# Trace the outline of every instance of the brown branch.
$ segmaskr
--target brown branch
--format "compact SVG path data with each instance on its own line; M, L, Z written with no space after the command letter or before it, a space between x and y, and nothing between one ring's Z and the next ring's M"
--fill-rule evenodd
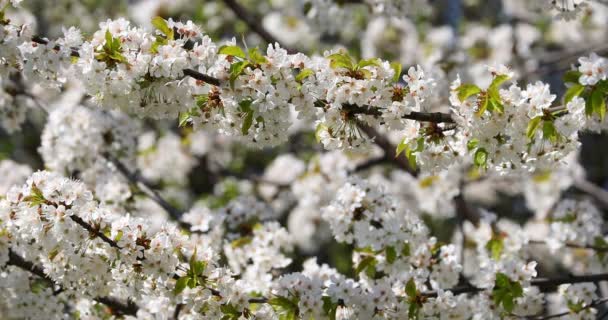
M74 215L71 215L70 218L76 223L88 231L92 236L99 237L102 241L107 243L108 244L112 247L117 249L121 249L121 247L113 240L108 237L97 229L95 228L78 216Z
M592 282L608 281L608 273L602 273L600 274L584 275L553 278L538 278L530 280L530 284L539 288L541 292L546 292L554 290L558 286L564 284L568 284ZM462 286L444 290L447 291L451 291L455 295L469 293L474 293L486 290L486 289L473 286ZM431 291L426 293L422 293L423 296L428 297L437 297L437 291Z
M608 209L608 192L595 184L583 179L576 179L574 182L574 186L575 188L588 194L594 199L596 203L603 207L604 209Z
M574 314L575 313L569 310L561 313L546 316L536 317L526 317L526 319L535 320L542 320L559 318L565 316L572 314ZM580 309L577 313L583 310L591 308L607 302L608 302L608 298L602 298L591 302L590 304ZM597 319L601 319L601 316L600 318Z
M22 257L10 249L9 250L9 259L6 265L11 265L31 273L51 283L59 288L53 292L57 294L65 290L45 273L41 267L35 265L31 262L26 260ZM98 297L93 299L103 304L110 308L112 310L112 314L117 315L128 315L135 316L139 308L136 304L131 301L126 303L114 297Z
M155 202L168 213L171 218L177 222L179 226L191 232L192 225L181 220L183 213L168 202L149 185L142 177L135 173L130 171L121 161L109 154L105 154L104 157L117 168L117 169L131 184L135 186L147 196Z
M358 125L363 132L369 137L374 139L375 144L379 146L384 152L384 157L394 163L399 167L405 170L411 174L415 176L418 174L416 170L410 166L409 162L405 156L396 157L396 148L386 137L382 135L373 128L363 123L358 123Z
M591 245L580 245L572 243L565 243L564 246L570 248L577 249L581 249L594 250L598 252L608 252L608 247L603 247ZM544 241L536 240L531 240L530 239L529 244L538 245L546 245L548 244Z
M270 44L278 43L281 47L288 51L288 53L296 53L296 51L282 44L271 34L263 27L261 23L262 19L257 17L256 17L243 6L239 4L236 0L222 0L236 15L240 19L247 24L250 29L257 34L265 41Z

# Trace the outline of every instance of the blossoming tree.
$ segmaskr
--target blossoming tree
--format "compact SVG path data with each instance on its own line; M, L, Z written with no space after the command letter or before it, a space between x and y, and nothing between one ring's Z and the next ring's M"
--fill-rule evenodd
M608 205L604 151L608 89L608 28L608 9L601 1L559 0L428 1L424 0L86 1L0 0L0 319L601 319L608 315L608 238L604 218Z

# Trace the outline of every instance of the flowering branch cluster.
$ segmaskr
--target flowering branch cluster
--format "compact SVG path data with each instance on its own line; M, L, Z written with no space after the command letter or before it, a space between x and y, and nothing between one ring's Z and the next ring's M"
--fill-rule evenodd
M53 40L35 36L31 24L18 25L5 18L6 1L1 1L0 110L2 127L12 134L22 125L31 106L41 106L46 120L38 149L46 171L36 171L8 160L0 161L0 175L8 177L0 185L0 313L10 319L25 318L258 319L484 319L534 318L542 314L546 300L563 308L554 314L590 320L603 302L596 283L608 280L608 238L604 234L601 211L588 199L561 198L561 193L582 179L575 159L581 131L604 131L608 82L608 60L595 54L583 58L564 75L567 91L559 103L547 83L517 84L513 70L501 64L487 67L487 85L463 82L461 77L418 65L402 70L402 64L374 58L357 59L341 48L308 56L280 45L235 0L225 0L229 7L269 44L266 50L236 46L236 40L215 42L194 23L153 18L152 29L136 27L124 18L106 20L86 39L78 28L63 29L63 36ZM277 156L261 175L234 174L242 144L259 147L279 146L290 140L292 130L308 131L325 150L306 155L295 152ZM468 202L470 189L487 181L498 192L523 195L535 217L522 226ZM301 259L300 252L311 252L328 243L347 248L348 267L326 264L327 257ZM197 202L190 175L197 169L209 176L229 172L232 179L215 179ZM388 13L399 13L420 1L362 1ZM578 275L540 278L544 261L552 261ZM434 218L459 223L448 239L436 235ZM43 94L67 96L77 90L77 102L44 103ZM406 170L380 171L379 167L389 161ZM163 124L162 119L177 120L179 128ZM508 186L495 186L509 178L517 180ZM312 1L312 11L325 1Z

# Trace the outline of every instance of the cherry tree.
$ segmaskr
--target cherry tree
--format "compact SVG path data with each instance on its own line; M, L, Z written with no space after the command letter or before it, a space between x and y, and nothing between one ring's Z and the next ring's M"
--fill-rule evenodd
M348 0L88 1L0 0L0 319L603 319L608 313L608 234L604 223L608 202L604 153L608 88L608 6L601 0L475 1L445 0Z

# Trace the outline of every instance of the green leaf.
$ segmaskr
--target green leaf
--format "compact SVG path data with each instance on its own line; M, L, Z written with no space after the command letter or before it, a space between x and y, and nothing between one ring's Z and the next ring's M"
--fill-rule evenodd
M234 88L234 83L237 78L243 73L246 67L250 65L251 64L247 61L241 61L231 64L229 71L230 75L230 84L231 88Z
M255 64L259 64L266 63L267 61L266 57L260 53L257 47L253 47L255 48L251 48L248 50L249 56L250 61L254 63Z
M504 242L502 238L498 237L493 237L492 239L488 241L485 247L490 252L493 259L495 260L499 260L504 247Z
M220 306L220 311L225 315L229 317L227 319L233 320L237 320L241 316L241 312L234 306L231 304L227 303Z
M476 139L472 139L467 142L467 150L470 151L471 151L477 147L479 141Z
M330 61L330 67L333 69L341 68L345 68L349 70L353 70L354 68L353 62L351 57L346 53L337 53L330 55L327 57Z
M419 317L420 306L415 302L410 302L410 304L408 310L408 319L418 319Z
M402 152L408 148L408 142L407 144L405 137L398 145L396 149L396 150L395 158L397 158Z
M22 199L23 202L29 202L31 207L39 206L39 205L43 204L47 201L46 200L41 190L33 183L32 184L30 191L30 195L27 196Z
M366 256L360 261L355 270L355 274L357 275L369 268L375 268L376 261L375 257L371 256Z
M600 90L594 89L591 94L591 107L594 113L598 114L601 120L603 120L605 116L606 110L605 94Z
M582 73L576 70L571 70L567 72L566 72L563 77L563 81L566 83L574 83L578 84L579 83L579 79L582 74Z
M395 248L391 246L389 246L385 248L386 259L389 264L393 264L395 261L397 257L397 254Z
M185 127L188 123L190 121L191 117L190 113L186 112L180 112L179 114L178 127Z
M583 310L584 306L583 302L574 303L573 301L569 300L567 302L567 306L569 310L570 310L574 313L578 313Z
M492 82L488 88L488 91L493 93L498 94L498 90L501 85L510 78L509 76L502 74L494 77Z
M158 16L152 19L152 25L157 29L163 33L167 38L167 39L172 40L174 39L174 34L173 29L171 29L168 25L166 20Z
M559 138L559 134L553 122L553 121L548 120L544 120L543 123L543 139L548 140L554 142Z
M232 45L224 45L219 48L218 53L218 54L222 54L230 56L238 57L244 59L246 58L246 56L242 49L238 46Z
M395 83L399 82L400 76L401 78L402 67L401 63L397 62L392 62L391 61L390 66L394 71L395 72L393 76L392 81Z
M245 116L241 129L242 135L247 135L253 123L253 111L250 111L246 113Z
M474 156L474 164L478 167L484 167L486 166L488 153L487 152L484 148L478 148L475 153Z
M296 81L300 83L305 79L310 76L314 74L314 72L312 69L306 68L304 69L302 69L296 77Z
M477 86L473 84L464 84L456 88L456 89L458 97L461 102L464 101L468 98L473 95L479 94L482 90Z
M186 287L188 282L190 279L190 277L186 276L182 277L180 277L177 281L174 290L174 294L177 295L181 293Z
M573 98L578 96L584 91L585 87L582 85L577 83L573 85L569 88L568 89L564 95L564 104L568 104Z
M410 256L410 247L409 243L405 243L403 249L401 251L401 255L405 257Z
M112 34L110 32L108 28L105 33L105 46L106 46L111 49L112 48L113 38Z
M321 132L328 130L328 128L325 124L321 123L319 123L316 128L315 131L315 136L317 143L320 143L321 141L321 135L320 137Z
M336 312L338 307L338 303L334 303L331 298L331 297L327 296L323 296L322 298L323 304L323 310L330 320L336 320Z
M484 114L484 113L488 108L489 101L489 97L486 93L485 95L480 96L477 102L478 106L478 111L476 112L477 116L480 116Z
M234 248L238 248L246 245L252 242L252 237L242 237L237 239L236 239L231 242L231 246Z
M268 304L270 304L278 315L280 320L293 320L297 319L297 314L299 313L298 306L297 302L281 296L276 296L268 300Z
M411 298L415 298L417 295L418 294L415 282L413 278L410 278L408 282L406 284L405 291L408 297Z
M508 276L502 273L497 273L496 276L495 285L492 294L494 303L498 306L498 305L502 305L505 310L510 313L513 311L515 304L515 299L523 296L523 289L520 283L516 281L512 281Z
M537 116L537 117L532 118L529 122L527 127L526 134L529 139L532 139L535 135L536 130L537 130L540 125L542 118L541 116Z
M373 58L369 59L366 59L359 61L358 65L357 63L357 68L362 68L368 66L374 66L378 67L381 66L381 63L379 59L377 58Z

